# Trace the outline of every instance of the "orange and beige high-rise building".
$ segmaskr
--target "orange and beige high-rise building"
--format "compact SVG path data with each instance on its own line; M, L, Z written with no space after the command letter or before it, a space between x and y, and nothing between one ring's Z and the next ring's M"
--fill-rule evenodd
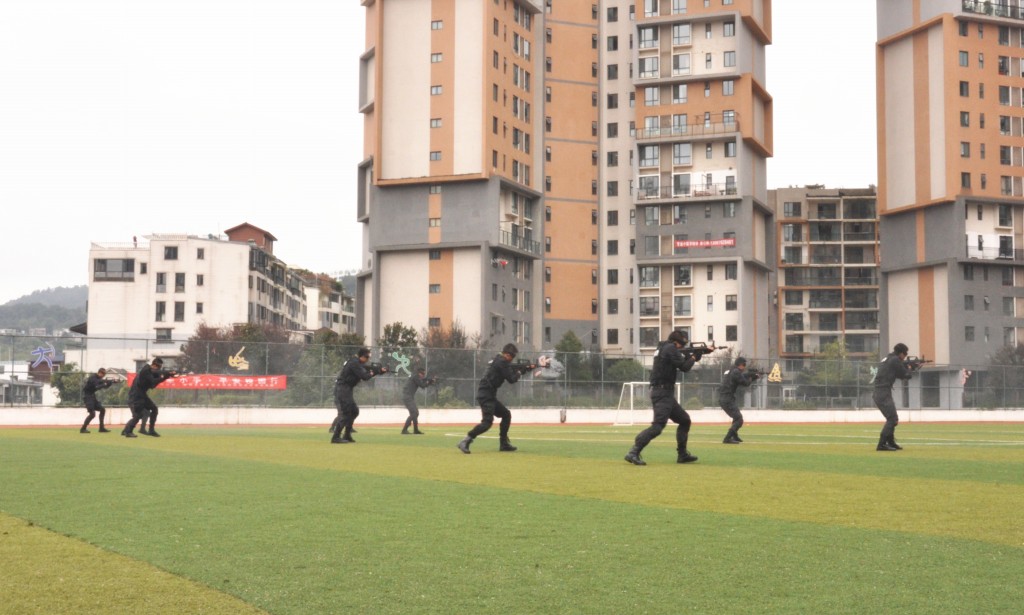
M771 40L771 0L609 0L601 3L602 33L601 150L601 213L602 345L607 352L649 352L674 329L687 331L694 341L713 341L754 357L768 355L770 300L769 272L774 261L774 223L767 197L766 162L772 151L772 100L766 89L765 49Z
M983 365L995 350L1018 343L1024 301L1024 165L1024 112L1021 107L1024 77L1024 7L1017 0L986 2L970 0L878 1L877 88L880 237L883 275L881 281L883 343L889 347L899 341L940 364ZM937 391L955 391L962 381L958 371L923 373L923 384ZM957 404L959 395L932 402Z
M357 292L360 329L372 342L387 323L401 322L416 329L460 324L470 336L479 334L485 345L499 345L512 340L528 349L556 343L566 331L574 331L587 346L596 342L598 289L597 270L597 173L597 13L592 3L519 0L362 0L366 13L366 52L361 56L360 109L364 116L364 159L359 168L358 219L364 223L364 252Z

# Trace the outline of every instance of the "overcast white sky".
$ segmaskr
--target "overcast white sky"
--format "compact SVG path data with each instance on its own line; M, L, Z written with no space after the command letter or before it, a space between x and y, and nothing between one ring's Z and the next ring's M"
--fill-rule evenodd
M361 231L354 219L356 165L361 157L361 116L357 111L357 58L363 50L363 9L356 0L0 0L0 225L0 304L45 287L86 285L89 242L123 242L152 233L215 234L247 220L278 237L275 253L289 264L324 272L358 268ZM818 0L774 0L773 45L769 48L767 87L775 102L775 156L769 165L769 187L822 183L832 187L861 187L876 183L874 75L875 2L822 3Z

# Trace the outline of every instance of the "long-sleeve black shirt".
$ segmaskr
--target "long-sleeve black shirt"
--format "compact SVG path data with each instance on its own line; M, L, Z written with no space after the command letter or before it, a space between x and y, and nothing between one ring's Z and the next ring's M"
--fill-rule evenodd
M894 353L890 353L880 363L876 374L874 384L876 389L891 389L896 379L909 380L912 376L912 372L901 358Z
M502 354L498 354L490 363L485 374L479 383L477 394L477 399L487 399L496 397L497 390L504 382L515 383L520 379L520 374L511 368L511 364Z
M420 388L425 388L431 384L433 380L423 377L421 377L417 374L413 374L406 383L403 390L403 398L414 398L416 391Z
M749 386L753 380L752 375L747 372L734 366L725 372L719 390L719 398L720 402L735 402L737 389L742 386Z
M87 378L83 386L82 391L85 396L95 396L98 391L112 386L113 382L104 379L97 374L93 373Z
M692 356L684 356L672 341L663 341L659 345L654 359L650 382L651 386L672 386L676 383L677 371L689 372L696 361Z
M140 369L129 391L129 399L137 399L148 396L148 391L156 387L161 383L171 377L171 372L160 370L154 370L151 365L146 364Z

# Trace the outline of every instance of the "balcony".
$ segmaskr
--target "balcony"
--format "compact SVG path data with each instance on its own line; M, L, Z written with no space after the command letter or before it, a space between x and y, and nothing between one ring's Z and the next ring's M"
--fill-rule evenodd
M980 249L976 247L968 246L966 250L966 258L970 259L1024 261L1024 250L1020 249L1003 248L999 247L985 248Z
M715 198L723 196L738 196L738 189L735 184L727 183L714 183L691 186L687 189L664 186L653 188L637 188L636 201L665 200L681 200Z
M636 130L636 137L638 141L649 141L653 140L670 141L730 134L740 131L738 119L734 118L730 121L722 121L669 126L661 128L645 128Z
M509 231L504 230L500 230L499 235L499 241L501 245L511 247L537 256L541 256L541 250L540 243L526 238L519 234L515 234Z
M986 0L962 0L962 8L965 13L971 13L975 14L1024 20L1024 7L1014 6L1005 2L993 2Z

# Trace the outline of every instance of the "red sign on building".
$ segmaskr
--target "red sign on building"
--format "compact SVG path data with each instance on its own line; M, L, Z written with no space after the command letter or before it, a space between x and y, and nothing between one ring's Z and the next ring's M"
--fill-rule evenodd
M215 389L220 390L286 390L287 375L243 376L239 375L189 374L165 380L158 387L162 389L189 390ZM137 374L131 373L127 377L127 383L130 387Z
M736 243L735 238L721 238L723 239L705 240L675 240L674 243L675 248L698 248L721 247L735 247Z

